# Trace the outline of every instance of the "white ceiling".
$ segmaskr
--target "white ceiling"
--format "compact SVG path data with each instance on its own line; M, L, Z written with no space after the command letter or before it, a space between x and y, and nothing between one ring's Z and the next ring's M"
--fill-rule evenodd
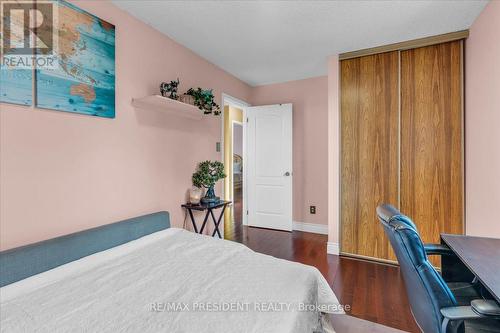
M159 30L206 59L253 86L325 75L327 71L326 58L330 55L460 30L469 28L488 1L461 0L457 1L338 1L185 1L113 0L116 5Z

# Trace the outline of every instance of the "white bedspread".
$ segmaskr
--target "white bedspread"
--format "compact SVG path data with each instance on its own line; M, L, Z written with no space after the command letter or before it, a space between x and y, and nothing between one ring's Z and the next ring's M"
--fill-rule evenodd
M294 332L301 333L321 331L321 316L315 305L322 306L321 310L331 311L339 308L338 300L324 278L316 268L257 253L240 244L199 235L180 229L171 228L106 251L101 252L13 284L0 289L1 332L122 332L232 332L252 332L265 333ZM304 304L309 304L313 307L306 310Z

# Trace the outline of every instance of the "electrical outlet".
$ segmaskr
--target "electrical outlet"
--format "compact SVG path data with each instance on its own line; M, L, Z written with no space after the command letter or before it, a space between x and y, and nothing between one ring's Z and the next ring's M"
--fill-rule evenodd
M316 206L310 206L310 214L316 214Z

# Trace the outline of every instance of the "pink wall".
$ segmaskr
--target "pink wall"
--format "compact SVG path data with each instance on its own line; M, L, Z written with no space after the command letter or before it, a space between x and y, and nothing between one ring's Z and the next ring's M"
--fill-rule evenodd
M327 76L256 87L253 90L251 101L252 105L260 105L286 103L293 103L293 171L294 175L293 184L293 221L327 225L328 199L327 173L328 167L327 150L328 136L327 119L328 97ZM313 216L309 212L309 205L317 205L317 213Z
M500 221L498 213L498 209L500 202L500 42L500 1L491 1L474 23L470 29L470 36L466 43L466 167L466 232L470 235L474 235L500 238Z
M201 121L194 121L147 110L136 110L130 104L131 98L158 93L159 82L181 77L181 91L191 86L212 87L217 97L223 92L243 100L250 100L252 88L109 3L100 1L74 1L76 5L116 25L116 119L108 119L1 104L0 121L0 248L5 249L159 210L170 210L173 224L180 227L185 217L179 206L184 201L186 191L191 185L191 175L198 160L219 159L221 154L215 152L215 142L220 140L220 118L207 116Z

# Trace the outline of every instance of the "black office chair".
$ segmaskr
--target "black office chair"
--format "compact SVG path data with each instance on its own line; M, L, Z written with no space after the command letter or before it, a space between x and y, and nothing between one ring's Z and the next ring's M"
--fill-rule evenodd
M398 260L406 287L408 297L413 315L422 332L429 333L500 332L500 307L493 300L475 299L467 306L459 306L453 293L440 275L428 260L425 246L421 240L416 227L410 219L402 214L391 205L382 205L377 208L377 215L383 226ZM431 254L443 254L449 251L445 246L427 246Z
M459 272L459 278L470 277L468 281L466 279L460 280L453 274L457 272L451 272L452 280L445 280L448 287L454 295L458 305L469 305L472 300L482 297L483 294L488 293L479 283L478 281L466 266L459 262L459 260L455 259L453 270ZM455 253L447 246L443 244L428 244L424 244L425 253L429 256L432 255L438 255L442 257L456 257ZM400 221L416 231L417 234L420 235L417 227L411 219L401 213L391 205L384 205L386 212L399 216Z

